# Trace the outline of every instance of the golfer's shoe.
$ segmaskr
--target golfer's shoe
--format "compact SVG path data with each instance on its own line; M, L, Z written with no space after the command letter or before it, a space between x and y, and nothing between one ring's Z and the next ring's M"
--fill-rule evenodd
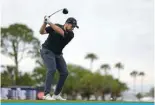
M66 99L63 98L59 95L53 95L52 98L56 100L61 100L65 101Z
M48 95L43 96L43 100L55 100L55 98L51 97L50 94L46 94Z

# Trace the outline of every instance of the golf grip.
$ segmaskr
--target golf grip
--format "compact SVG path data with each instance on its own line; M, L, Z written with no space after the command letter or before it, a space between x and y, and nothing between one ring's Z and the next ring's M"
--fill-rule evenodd
M48 16L49 18L53 15L62 10L64 9L61 9ZM47 21L47 19L44 20Z

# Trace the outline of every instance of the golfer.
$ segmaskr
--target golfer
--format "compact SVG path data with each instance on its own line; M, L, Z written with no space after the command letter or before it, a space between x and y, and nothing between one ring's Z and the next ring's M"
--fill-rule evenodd
M49 17L47 16L44 17L44 22L40 29L40 35L49 34L47 39L46 40L42 45L42 47L40 51L41 56L47 69L45 84L44 90L44 94L43 99L46 100L67 100L60 96L60 93L63 87L65 81L68 75L68 72L66 63L63 57L62 52L63 48L73 39L74 35L73 31L75 27L78 28L77 22L75 18L71 17L67 19L64 25L56 24L51 23ZM51 97L50 95L51 87L54 75L56 71L57 70L58 70L60 75L59 80L57 84L56 88L53 95ZM46 25L48 24L49 26Z

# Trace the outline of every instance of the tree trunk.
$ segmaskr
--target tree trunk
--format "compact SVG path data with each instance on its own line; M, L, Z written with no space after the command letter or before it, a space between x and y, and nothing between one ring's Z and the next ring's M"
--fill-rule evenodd
M93 60L91 60L90 63L90 70L94 69L93 68L92 63L93 65Z
M88 101L90 99L90 95L88 94L86 96Z
M15 72L15 86L17 84L18 72L18 61L16 60L17 58L15 60L16 65L15 63L16 67Z
M106 101L105 100L105 96L103 95L102 95L102 100Z
M15 82L17 82L18 72L18 52L17 48L18 50L18 45L15 45L15 42L13 40L13 49L14 55L15 67L16 67L15 70L14 77L15 75L14 80L14 85L18 84ZM18 44L17 41L16 44Z
M133 86L134 92L135 95L136 93L136 77L134 77L134 86L133 84L134 88Z
M95 100L97 100L99 95L98 92L95 92Z
M141 93L143 93L143 77L141 75Z
M120 80L120 69L118 69L118 80Z
M107 74L107 69L104 69L104 70L106 77L108 73Z

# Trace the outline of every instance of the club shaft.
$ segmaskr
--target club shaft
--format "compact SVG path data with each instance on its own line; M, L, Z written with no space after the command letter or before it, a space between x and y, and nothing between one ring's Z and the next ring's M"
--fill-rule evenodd
M49 17L50 17L60 11L64 9L61 9L48 16Z

